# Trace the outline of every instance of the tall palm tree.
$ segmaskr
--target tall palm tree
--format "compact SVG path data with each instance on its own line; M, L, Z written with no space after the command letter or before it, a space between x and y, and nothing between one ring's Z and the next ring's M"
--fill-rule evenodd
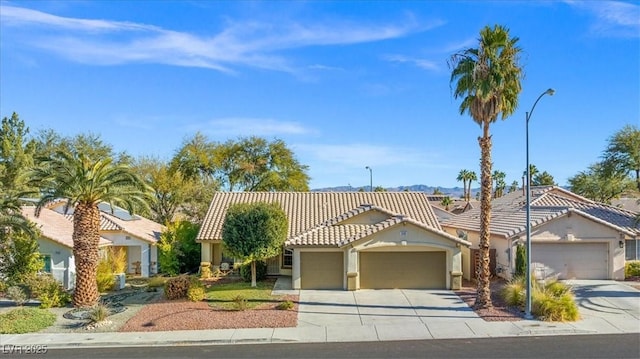
M463 183L463 196L466 201L468 197L467 192L467 182L469 175L469 171L465 169L461 169L456 179L460 182L461 180Z
M481 261L481 270L478 280L476 306L480 308L492 307L490 288L490 268L489 263L492 177L490 124L494 123L501 114L503 120L513 113L517 107L523 73L519 63L521 50L517 45L519 39L515 37L511 38L508 29L497 24L493 28L488 26L481 29L478 48L469 48L452 55L449 64L452 69L450 83L455 85L453 92L455 98L461 97L460 114L469 113L472 118L482 129L482 136L478 138L481 151L481 197L480 238L479 242Z
M104 202L126 208L131 214L137 206L147 207L149 189L139 177L123 164L115 164L111 158L91 159L80 153L71 153L59 151L55 156L42 160L41 165L31 172L31 182L40 189L41 197L36 206L36 216L47 204L61 199L66 201L65 210L73 209L73 251L76 268L76 285L73 298L74 307L87 307L95 305L99 298L96 277L99 257L98 248L100 237L100 211L97 204Z
M528 179L530 184L533 185L534 185L534 181L533 180L539 173L539 171L536 165L532 164L530 164L529 167L529 172L530 178ZM527 173L525 168L525 171L523 171L523 178L526 177Z
M477 175L475 171L469 171L467 175L468 175L467 179L468 183L467 195L466 200L468 202L470 201L471 193L471 189L472 183L478 180L478 179Z
M504 180L506 177L506 173L498 170L495 170L492 175L493 178L495 182L495 197L497 198L501 197L504 193L504 189L506 188L506 183Z

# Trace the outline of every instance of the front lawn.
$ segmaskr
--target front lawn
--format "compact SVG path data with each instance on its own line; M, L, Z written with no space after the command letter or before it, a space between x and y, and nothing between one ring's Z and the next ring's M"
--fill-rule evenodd
M244 299L244 309L251 309L265 303L279 302L283 298L280 296L272 296L271 294L274 284L274 280L266 280L257 283L257 287L251 287L251 283L242 281L216 284L212 285L206 289L206 293L205 300L214 308L229 310L238 309L238 303Z
M6 313L0 314L0 334L16 334L37 332L54 324L56 319L56 315L46 309L34 308L24 308L15 309Z

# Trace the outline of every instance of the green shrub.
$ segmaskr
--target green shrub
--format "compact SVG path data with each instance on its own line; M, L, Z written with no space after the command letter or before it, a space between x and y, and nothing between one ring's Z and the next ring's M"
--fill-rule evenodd
M261 281L265 279L267 275L267 266L266 262L262 261L256 261L256 281ZM240 274L245 282L251 282L251 263L241 265L240 270Z
M44 267L44 262L40 253L37 241L37 237L20 230L18 231L0 231L0 271L7 282L13 284L22 283L26 277L34 275ZM34 232L38 233L38 229L34 227Z
M183 276L173 277L166 281L164 288L165 297L170 300L186 298L187 296L191 281L189 277L185 275L181 275Z
M109 316L110 312L108 307L103 304L99 304L97 305L91 309L89 316L92 322L96 323L104 321Z
M509 306L523 307L525 304L526 298L526 283L524 277L514 277L509 283L502 288L501 293L502 297L506 302Z
M25 304L29 299L29 294L28 296L27 291L23 286L15 285L7 288L6 294L7 298L8 298L16 303L16 305L21 306Z
M548 321L575 321L579 319L579 311L574 299L573 294L569 291L563 293L562 295L558 296L553 295L550 291L542 290L533 293L532 306L532 313L541 320Z
M545 290L551 294L552 296L559 297L570 291L570 287L565 284L560 282L554 281L550 282L545 285Z
M112 291L116 283L112 266L108 257L109 256L105 256L100 259L98 263L97 272L96 278L98 287L98 291L102 293Z
M0 294L5 293L7 289L8 285L7 284L4 280L2 281L0 281Z
M166 229L161 235L158 245L158 263L161 271L169 275L176 275L180 273L197 272L199 268L201 255L200 254L201 247L195 240L199 230L199 225L186 221L177 221L168 224Z
M202 301L205 297L205 288L203 284L200 280L194 278L191 282L188 289L187 293L187 297L190 301L197 302Z
M59 307L63 307L70 303L72 298L70 294L64 290L61 284L54 280L49 282L40 292L38 298L41 303L40 307L43 308Z
M277 305L276 309L281 310L290 310L294 308L294 304L291 300L287 300L282 302Z
M640 276L640 260L636 260L634 261L630 261L626 262L625 267L625 277L629 277Z
M247 304L247 298L241 295L239 295L235 297L234 296L233 301L235 305L235 309L239 311L243 311L247 309L248 302Z
M0 334L17 334L37 332L54 324L56 319L56 315L45 309L33 308L18 308L5 313L0 314Z
M520 244L516 247L515 270L514 276L518 277L524 277L526 274L526 269L527 265L526 260L526 248L524 245Z

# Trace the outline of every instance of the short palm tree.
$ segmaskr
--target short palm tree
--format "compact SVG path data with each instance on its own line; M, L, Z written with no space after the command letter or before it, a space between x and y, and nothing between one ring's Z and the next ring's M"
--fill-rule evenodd
M460 51L452 56L449 62L452 72L449 83L454 84L453 94L455 98L463 98L459 109L461 114L469 113L472 118L482 129L482 136L478 138L481 151L481 197L480 238L479 242L481 261L481 267L477 289L476 306L480 308L492 307L490 288L490 270L489 261L492 178L491 147L490 125L496 121L501 114L503 120L513 113L517 107L523 73L519 63L521 50L517 45L518 37L510 37L508 28L497 25L492 28L488 26L481 29L478 48L471 48Z
M449 211L449 208L452 203L453 203L450 197L448 196L447 196L443 198L440 204L443 206L446 211Z
M41 198L36 206L36 215L39 215L41 209L48 204L61 199L66 201L65 211L73 207L73 248L76 270L76 285L73 298L74 307L87 307L95 305L99 298L96 277L99 257L98 248L100 237L100 211L97 205L102 202L120 206L132 212L138 206L146 207L149 190L142 180L130 170L128 166L121 164L114 164L111 158L91 159L82 154L59 151L51 158L42 159L41 165L31 172L31 182L40 189Z
M9 231L23 231L30 234L33 234L33 226L31 226L28 220L22 215L19 201L17 197L9 193L5 192L0 195L0 231L6 232Z

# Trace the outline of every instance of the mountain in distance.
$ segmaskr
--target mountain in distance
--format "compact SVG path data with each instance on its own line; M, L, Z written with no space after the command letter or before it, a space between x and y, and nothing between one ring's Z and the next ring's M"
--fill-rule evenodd
M453 198L462 198L464 191L462 187L454 187L450 188L437 186L431 186L420 184L415 185L392 187L385 188L386 191L391 192L399 192L403 191L418 192L424 192L431 195L436 189L440 192ZM330 187L314 189L310 190L313 192L357 192L361 189L365 191L369 191L369 186L354 187L350 186L338 186L334 187ZM474 197L476 193L480 191L479 187L471 190L472 197Z

